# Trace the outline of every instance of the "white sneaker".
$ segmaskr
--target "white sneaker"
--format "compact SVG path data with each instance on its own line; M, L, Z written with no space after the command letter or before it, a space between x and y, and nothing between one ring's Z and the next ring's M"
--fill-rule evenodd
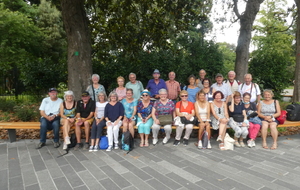
M252 142L254 141L249 140L247 141L247 145L250 149L252 146Z
M114 148L115 150L119 149L119 148L118 144L115 144Z
M94 146L90 146L89 148L89 152L92 152L94 150Z
M198 142L198 149L202 149L203 148L202 145L202 141L200 139Z
M252 143L252 147L253 147L257 146L255 145L255 141L253 139Z
M111 151L112 150L112 146L110 146L105 150L107 151Z
M152 142L153 140L153 145L156 145L158 141L158 139L157 138L153 138Z
M166 137L163 139L163 144L166 144L167 143L169 139Z
M212 148L210 142L210 140L208 140L207 149L211 149Z
M69 146L65 143L63 143L63 150L66 150L68 147Z
M70 139L70 137L65 137L65 143L68 144L66 145L71 144Z

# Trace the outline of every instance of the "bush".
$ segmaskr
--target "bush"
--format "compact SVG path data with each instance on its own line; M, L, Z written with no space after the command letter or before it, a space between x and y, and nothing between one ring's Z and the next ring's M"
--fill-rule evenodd
M16 112L16 115L20 120L25 121L30 121L36 118L36 114L33 109L28 107L24 107L20 109L19 108Z
M15 106L16 106L16 102L11 100L7 100L3 99L5 100L1 100L0 109L1 110L4 112L11 112L13 111Z

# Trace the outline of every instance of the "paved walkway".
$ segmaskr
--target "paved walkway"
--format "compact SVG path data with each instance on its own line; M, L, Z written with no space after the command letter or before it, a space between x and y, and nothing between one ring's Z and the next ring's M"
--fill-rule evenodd
M137 147L127 155L121 150L115 150L111 152L101 151L89 153L88 151L71 151L65 156L57 158L62 152L61 147L57 149L53 148L51 140L47 140L47 146L39 150L34 149L39 140L20 140L14 143L10 143L5 140L0 140L0 190L19 190L24 189L29 190L40 189L44 190L51 189L60 189L64 190L73 189L107 189L111 190L124 189L140 189L144 190L153 189L177 189L181 190L186 189L239 189L243 190L252 189L278 189L282 190L287 189L299 190L300 186L300 135L279 137L279 146L277 150L266 150L261 148L261 138L257 139L257 148L237 148L233 151L221 151L217 149L217 143L213 140L213 150L199 150L192 144L197 140L193 138L187 148L181 144L177 147L172 146L173 141L165 145L161 144L147 148ZM272 139L269 137L269 147Z

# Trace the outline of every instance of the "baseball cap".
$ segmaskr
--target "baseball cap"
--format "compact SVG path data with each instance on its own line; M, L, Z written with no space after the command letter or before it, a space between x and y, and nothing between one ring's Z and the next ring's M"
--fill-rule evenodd
M57 92L57 89L55 88L49 88L48 92L55 91Z
M223 75L219 73L218 73L215 78L222 77L223 77Z
M154 74L160 74L159 70L157 69L155 69L153 73Z
M89 92L85 91L83 91L81 95L82 97L89 96Z

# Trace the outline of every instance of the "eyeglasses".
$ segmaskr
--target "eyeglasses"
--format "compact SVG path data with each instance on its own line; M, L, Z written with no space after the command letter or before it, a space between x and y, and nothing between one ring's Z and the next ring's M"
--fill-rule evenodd
M218 112L220 113L217 114L221 114L221 108L218 108Z
M141 96L145 97L146 96L150 96L148 94L144 94Z
M182 95L179 97L188 97L188 95Z

